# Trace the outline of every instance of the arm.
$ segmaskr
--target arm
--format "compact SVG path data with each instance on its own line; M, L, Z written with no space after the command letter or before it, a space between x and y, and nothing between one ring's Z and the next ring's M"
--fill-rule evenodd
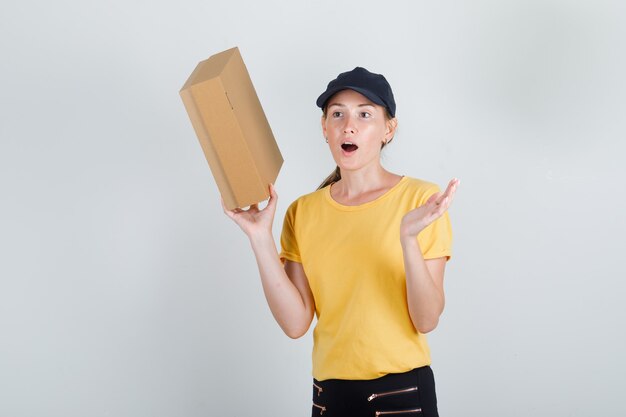
M271 184L270 189L270 199L267 205L263 210L259 210L258 205L254 204L247 210L236 209L231 211L225 208L222 201L224 212L239 225L249 238L257 263L265 296L273 316L283 331L291 338L298 338L306 333L312 321L315 308L311 291L301 263L286 261L284 268L281 264L271 230L277 201L277 194Z
M312 321L315 308L311 291L309 287L307 278L300 263L287 260L283 269L272 235L262 235L251 238L251 244L256 258L264 292L272 314L284 332L291 338L299 338L306 333Z
M406 276L407 298L410 316L414 326L420 333L427 333L435 329L445 306L445 300L443 282L446 258L424 260L417 239L402 243Z
M410 317L416 330L422 333L431 332L437 325L444 308L445 302L443 283L446 258L424 260L417 238L418 233L442 215L448 208L454 196L459 180L451 180L444 194L437 193L430 197L425 204L407 213L402 220L400 233L406 277L407 299Z

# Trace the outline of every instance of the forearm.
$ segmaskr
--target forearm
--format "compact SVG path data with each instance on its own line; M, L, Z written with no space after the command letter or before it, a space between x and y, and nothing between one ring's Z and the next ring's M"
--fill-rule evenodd
M422 254L418 241L415 237L409 237L401 239L406 277L407 298L409 313L412 321L415 328L422 333L426 333L432 330L437 326L439 318L444 308L445 301L444 296L440 289L435 285Z
M272 234L266 233L256 236L250 237L250 241L257 263L265 296L274 318L285 333L292 338L298 337L305 333L311 322L312 318L299 291L289 278L279 258L276 246Z

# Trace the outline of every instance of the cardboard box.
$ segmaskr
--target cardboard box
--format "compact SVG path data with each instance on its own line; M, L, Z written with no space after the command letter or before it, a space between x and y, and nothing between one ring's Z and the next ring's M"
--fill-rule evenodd
M283 159L238 48L236 47L217 54L199 63L179 92L220 192L228 209L243 207L266 200L269 196L269 184L274 182L283 163Z

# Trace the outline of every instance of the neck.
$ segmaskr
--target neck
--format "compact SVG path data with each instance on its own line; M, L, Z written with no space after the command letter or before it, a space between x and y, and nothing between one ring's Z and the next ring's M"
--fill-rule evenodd
M355 171L341 170L341 179L333 185L333 190L336 195L340 195L346 199L350 199L381 188L385 188L400 177L385 170L382 166L378 165L368 170L359 170Z

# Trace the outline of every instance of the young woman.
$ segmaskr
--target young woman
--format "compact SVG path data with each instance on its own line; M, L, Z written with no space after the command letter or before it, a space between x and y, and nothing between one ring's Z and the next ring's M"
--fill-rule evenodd
M393 138L397 126L395 102L391 88L384 76L359 67L338 76L318 99L316 104L323 110L322 130L337 167L316 191L302 196L291 204L286 213L281 236L281 253L277 251L272 234L272 225L277 203L277 193L270 183L270 199L263 210L256 204L247 209L224 210L249 237L257 262L266 298L275 319L289 337L298 338L305 334L316 314L313 355L313 416L438 416L433 373L425 334L435 329L444 308L444 268L451 255L451 229L447 211L460 181L452 179L443 193L433 183L391 173L380 165L380 152Z

